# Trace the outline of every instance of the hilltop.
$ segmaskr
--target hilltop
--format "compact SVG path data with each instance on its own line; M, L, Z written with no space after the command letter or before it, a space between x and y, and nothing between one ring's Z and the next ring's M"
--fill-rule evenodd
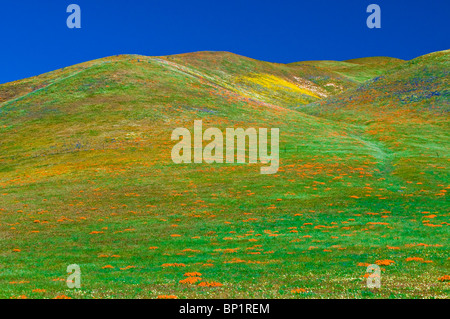
M406 61L399 59L387 57L371 57L369 58L362 58L343 61L310 61L293 63L292 65L309 65L314 66L319 69L322 69L333 72L359 84L382 74L388 70L398 66L406 62Z
M368 113L375 117L389 115L400 110L407 112L411 110L415 113L425 111L432 112L436 115L447 115L449 110L449 102L450 94L449 90L450 50L427 54L426 55L398 65L352 89L325 100L300 108L310 113L319 114L333 112L337 114L341 112L343 116L352 117L354 121L359 118L357 111L364 116Z
M303 104L339 93L356 86L355 82L360 84L361 78L369 79L402 62L402 60L390 58L370 58L351 60L342 62L327 61L302 62L287 64L273 63L256 60L228 52L219 52L205 51L199 52L157 57L152 58L138 55L119 55L91 61L51 72L38 76L1 85L0 96L0 103L5 102L41 89L57 81L73 76L86 69L107 63L114 63L133 60L146 61L150 59L164 61L176 68L185 68L181 71L207 78L239 93L278 103L289 106ZM277 96L272 93L274 89L283 91L283 96Z

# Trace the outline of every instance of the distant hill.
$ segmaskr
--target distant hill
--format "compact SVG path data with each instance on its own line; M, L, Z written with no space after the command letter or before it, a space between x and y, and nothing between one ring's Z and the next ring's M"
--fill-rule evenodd
M333 72L357 83L361 83L365 81L373 78L382 74L388 70L405 63L405 61L400 59L385 57L373 57L369 58L363 58L344 61L310 61L293 63L290 65L309 65L314 66L319 69L327 70L329 72Z
M355 129L359 129L385 147L391 152L390 158L397 163L396 167L398 171L411 173L419 171L424 172L428 167L437 165L441 158L448 158L449 154L450 128L449 122L450 100L450 49L425 55L398 65L388 70L382 74L342 93L298 108L299 111L336 122L351 124Z
M170 56L161 58L183 65L188 66L192 69L224 79L236 90L240 93L246 93L268 102L276 102L288 107L297 104L302 104L339 93L355 85L352 81L343 76L325 68L318 68L305 64L283 64L260 61L241 56L227 52L197 52ZM275 93L280 90L283 94Z
M327 114L334 113L350 119L356 120L362 116L364 118L366 113L370 113L376 117L400 111L428 111L438 114L447 115L449 110L450 92L449 80L450 76L450 50L432 53L403 63L399 63L396 67L390 68L383 73L365 82L359 86L337 95L310 105L298 108L311 114ZM371 70L377 63L368 63L366 58L361 65L369 65Z
M106 141L122 141L140 139L148 141L156 136L171 137L166 131L177 123L191 123L195 118L203 117L222 126L228 123L270 123L278 125L286 116L298 118L303 126L309 123L320 124L315 119L292 109L298 106L319 100L353 86L352 82L339 75L309 66L290 66L259 61L225 52L199 52L165 57L148 57L136 55L113 56L84 63L31 78L0 85L0 109L2 138L0 142L4 150L3 155L35 156L44 153L79 147L88 144L94 149L101 149Z
M178 72L183 72L192 76L202 77L211 82L233 91L238 94L270 103L274 103L287 107L293 107L315 101L339 93L356 86L356 82L344 73L335 72L334 67L317 67L308 63L288 64L282 64L259 61L227 52L198 52L151 58L142 56L132 55L113 56L84 63L47 73L39 76L0 85L0 103L33 93L68 77L72 77L79 73L88 69L98 67L107 63L118 63L130 60L145 62L152 61L164 62L166 67L170 67Z

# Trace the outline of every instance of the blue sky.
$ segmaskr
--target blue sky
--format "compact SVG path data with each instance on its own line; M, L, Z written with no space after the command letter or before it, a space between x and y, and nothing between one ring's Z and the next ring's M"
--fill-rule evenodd
M446 0L291 0L191 0L187 1L169 0L130 0L126 1L110 0L7 0L0 3L0 83L7 82L39 74L89 60L117 54L164 55L206 50L227 51L266 61L285 63L306 60L342 60L370 56L387 56L409 59L431 52L450 48L450 1ZM382 29L369 29L366 25L366 8L371 2L380 5ZM66 27L67 6L73 3L81 6L82 29L70 29Z

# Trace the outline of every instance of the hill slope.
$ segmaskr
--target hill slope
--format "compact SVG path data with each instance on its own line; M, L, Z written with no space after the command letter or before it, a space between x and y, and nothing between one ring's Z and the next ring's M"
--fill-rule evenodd
M301 107L301 109L316 114L332 112L342 110L348 115L352 113L352 117L357 115L348 111L354 109L364 115L369 111L374 116L381 116L386 112L402 110L431 111L435 113L446 114L449 110L449 86L450 50L432 53L409 61L387 71L383 74L372 79L357 87L309 106Z
M293 63L289 65L308 65L313 66L317 69L324 70L334 73L359 84L380 75L393 68L405 63L405 61L400 59L385 57L373 57L369 58L363 58L344 61L310 61Z
M413 179L420 175L428 175L430 184L448 180L446 160L450 157L450 127L449 123L450 99L450 50L446 50L429 54L401 64L394 68L390 69L383 74L363 83L359 87L351 89L327 99L299 107L300 111L341 123L351 124L360 131L361 137L371 140L383 148L389 164L392 168L394 174L399 174L406 178Z
M448 215L445 202L448 180L448 155L445 151L444 116L426 111L419 117L409 115L408 126L394 117L377 117L376 104L365 93L374 94L383 105L402 108L396 93L389 90L393 77L400 80L393 88L411 90L411 79L419 78L418 86L428 92L446 92L448 86L436 73L435 59L403 63L379 79L359 87L362 76L305 64L286 65L263 62L227 53L202 52L168 57L117 56L89 62L40 76L0 86L0 207L0 265L4 265L0 279L0 297L52 298L63 295L78 298L153 298L175 295L180 298L284 298L443 297L447 285L437 280L448 271ZM280 128L280 169L275 175L259 174L260 164L174 164L171 158L173 129L183 127L192 130L194 120L203 119L203 128ZM383 289L373 291L364 287L366 265L374 263L383 267ZM69 264L81 265L83 289L69 290L65 284ZM367 110L351 105L353 98L366 102ZM421 98L435 102L443 96L426 94ZM197 278L186 280L185 273L200 272ZM386 138L398 131L403 133L394 140ZM418 137L427 138L416 147ZM434 151L424 152L423 144ZM375 72L372 64L366 73Z

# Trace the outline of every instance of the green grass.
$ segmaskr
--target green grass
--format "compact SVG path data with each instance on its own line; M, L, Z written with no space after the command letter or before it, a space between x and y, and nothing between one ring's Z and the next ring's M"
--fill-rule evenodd
M52 298L63 295L75 298L156 298L162 295L174 295L180 298L449 298L449 284L437 279L449 274L448 237L448 106L448 51L402 63L391 59L385 65L377 58L343 62L361 65L357 71L345 76L327 63L321 63L319 68L304 64L282 65L258 61L226 53L203 52L169 57L120 56L102 59L0 87L0 148L0 298ZM280 127L280 171L273 175L259 175L259 164L174 164L169 155L175 142L170 140L171 131L178 127L192 128L195 119L203 119L203 127ZM272 75L281 83L289 82L322 94L318 99L295 93L281 84L276 91L250 79L256 75ZM381 289L366 289L365 265L386 259L396 262L382 268ZM66 269L69 264L81 265L82 288L71 290L66 287ZM222 283L221 287L204 287L180 283L186 272L201 272L202 281ZM407 261L407 257L419 257L431 262ZM361 81L383 73L381 80ZM164 267L163 264L181 264L185 267ZM305 293L292 293L297 288L305 289Z
M294 63L290 65L310 65L323 70L334 73L359 84L376 77L395 67L399 66L405 63L405 61L398 59L386 57L371 57L369 58L363 58L344 61L310 61Z

